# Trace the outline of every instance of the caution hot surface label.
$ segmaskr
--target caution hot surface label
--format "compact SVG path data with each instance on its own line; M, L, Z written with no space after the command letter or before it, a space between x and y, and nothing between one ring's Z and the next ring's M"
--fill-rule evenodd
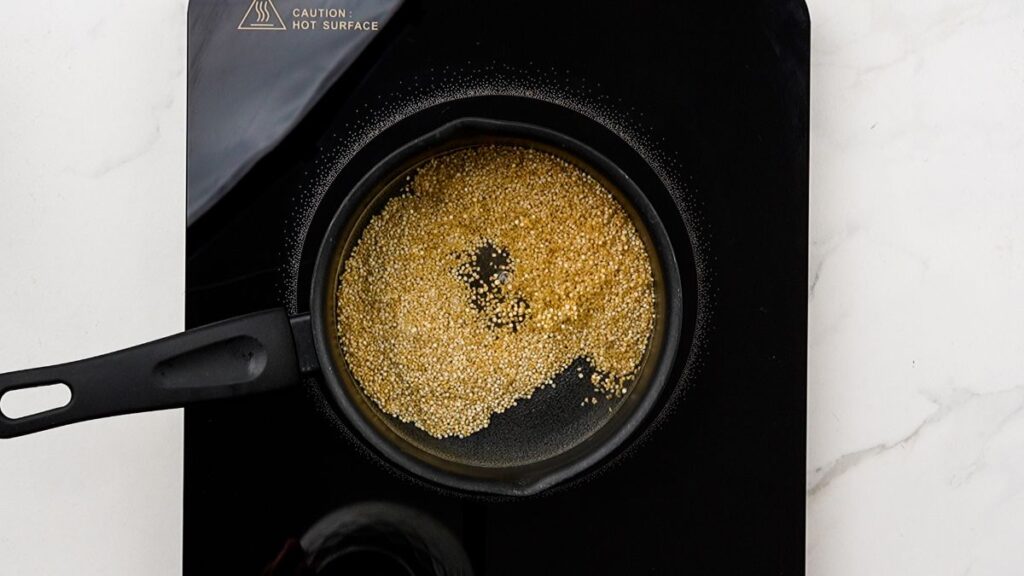
M238 30L255 31L342 31L371 32L379 30L381 25L378 20L360 19L350 8L300 7L289 7L280 12L273 0L252 0L238 26Z

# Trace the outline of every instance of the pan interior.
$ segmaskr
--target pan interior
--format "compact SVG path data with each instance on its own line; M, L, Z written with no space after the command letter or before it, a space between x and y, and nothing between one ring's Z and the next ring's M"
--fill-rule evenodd
M485 479L511 469L540 472L554 460L568 462L585 456L593 443L601 443L622 430L648 394L668 335L665 263L646 224L654 210L636 206L632 199L639 191L626 192L617 182L628 183L620 173L616 179L564 147L534 139L500 134L473 134L431 143L400 161L374 183L370 183L350 201L355 203L335 242L335 252L329 268L323 308L326 328L333 336L337 325L336 295L343 265L370 219L381 210L390 198L406 191L405 182L428 159L468 147L497 144L532 148L557 156L584 170L610 191L632 221L645 245L654 277L655 323L644 357L626 395L607 399L589 383L593 367L581 357L554 378L555 385L535 390L532 397L491 418L489 426L466 437L435 438L410 423L404 423L380 410L363 392L349 370L338 337L330 338L330 351L344 398L358 413L364 426L383 443L420 462L452 474ZM601 398L596 404L586 401L595 395ZM581 368L585 378L578 377Z

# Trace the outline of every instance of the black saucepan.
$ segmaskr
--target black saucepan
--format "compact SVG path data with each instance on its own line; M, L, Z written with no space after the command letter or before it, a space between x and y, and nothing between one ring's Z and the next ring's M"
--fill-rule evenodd
M238 396L298 385L309 374L331 402L334 410L382 457L428 482L463 491L510 496L534 494L578 474L612 454L643 423L668 382L680 345L683 312L680 273L668 234L649 200L630 178L596 150L562 134L530 124L463 117L406 144L379 162L347 195L322 239L311 282L309 314L290 318L284 309L275 309L226 320L132 348L76 362L0 375L0 395L15 389L63 383L73 391L71 401L64 407L12 420L0 414L0 437L9 438L89 419L186 405L194 402ZM567 385L543 388L528 400L494 417L489 427L465 438L437 439L380 411L364 394L348 370L336 331L335 297L341 266L369 220L401 186L407 176L430 157L481 144L519 145L547 151L581 167L604 184L615 195L636 225L651 257L655 283L656 322L646 356L628 393L624 397L581 406L580 398L591 396L590 385L567 380L577 375L574 366L560 376Z

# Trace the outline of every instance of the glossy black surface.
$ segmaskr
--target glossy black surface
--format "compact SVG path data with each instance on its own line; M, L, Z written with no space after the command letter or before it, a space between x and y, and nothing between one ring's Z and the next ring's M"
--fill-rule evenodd
M401 89L399 82L432 67L470 67L497 61L528 67L569 69L655 133L657 145L678 158L693 191L692 202L709 249L713 305L702 368L685 398L638 450L600 476L547 497L507 503L470 502L417 486L375 464L310 409L318 400L298 391L186 409L185 573L189 574L258 574L287 542L337 506L368 499L400 501L432 514L460 538L479 574L653 573L658 574L798 574L803 572L806 311L808 46L809 25L803 3L780 1L721 3L465 2L409 2L298 128L217 206L188 230L187 317L189 327L283 303L288 217L318 155L346 137L345 126L363 115L362 109Z

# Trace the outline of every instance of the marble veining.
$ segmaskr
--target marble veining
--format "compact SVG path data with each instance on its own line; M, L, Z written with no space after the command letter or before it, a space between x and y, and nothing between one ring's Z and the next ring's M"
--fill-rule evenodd
M874 574L1018 574L1024 566L1024 262L1024 7L1018 0L937 0L926 2L812 0L812 101L807 500L807 573L832 576ZM0 309L5 321L0 370L95 354L179 329L181 313L158 315L181 299L180 259L182 255L184 126L185 0L6 4L0 70L8 80L0 94L0 162L5 208L0 214L0 243L6 270L22 279L0 285ZM174 448L154 456L154 448L180 435L179 415L166 412L85 424L0 448L0 515L0 549L19 551L4 555L5 570L54 574L173 573L179 570L178 525L180 467ZM107 281L81 281L72 288L51 282L60 270L110 269ZM121 213L80 224L98 200L121 208ZM128 236L152 243L144 252L125 249ZM75 303L46 315L38 310L54 300ZM42 323L46 337L12 337ZM126 257L140 274L123 273ZM155 477L167 480L147 489Z
M1014 0L910 2L812 0L812 101L807 500L807 572L818 575L1015 574L1024 567L1024 263L1024 57L1024 5Z

